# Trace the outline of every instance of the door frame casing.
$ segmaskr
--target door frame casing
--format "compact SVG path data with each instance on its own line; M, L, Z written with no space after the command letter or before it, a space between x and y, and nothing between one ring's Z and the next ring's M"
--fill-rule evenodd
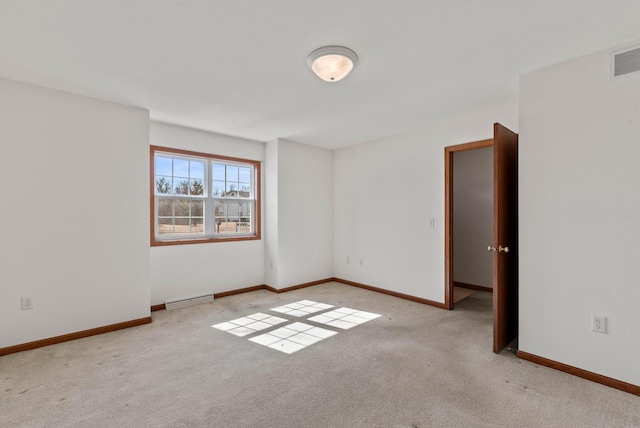
M445 147L445 272L445 277L444 308L452 310L454 306L453 297L453 211L453 157L454 153L490 147L494 146L494 139L488 139L467 143Z

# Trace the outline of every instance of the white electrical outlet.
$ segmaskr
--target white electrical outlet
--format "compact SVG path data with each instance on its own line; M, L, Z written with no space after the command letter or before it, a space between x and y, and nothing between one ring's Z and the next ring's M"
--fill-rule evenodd
M34 301L32 296L28 296L30 297L22 297L21 300L21 306L22 310L29 310L34 308Z
M429 226L430 228L434 228L435 226L435 218L429 218Z
M364 259L359 259L359 263L360 267L363 267L364 265Z
M605 317L601 317L593 315L591 316L592 324L592 331L595 332L602 333L606 334L607 330L607 318Z

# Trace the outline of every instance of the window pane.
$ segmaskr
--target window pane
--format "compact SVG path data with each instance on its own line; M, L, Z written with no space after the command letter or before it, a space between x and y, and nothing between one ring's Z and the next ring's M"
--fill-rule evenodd
M158 218L157 224L158 234L160 235L173 234L173 219L171 218Z
M239 213L240 222L239 223L239 232L246 233L251 232L251 219L253 203L252 201L244 201L240 202Z
M252 208L253 206L253 202L251 201L244 201L239 203L239 215L240 217L245 218L251 217Z
M225 194L225 185L224 181L214 181L213 186L214 186L213 191L213 196L216 197L223 197Z
M199 179L191 179L190 181L189 190L189 194L191 195L200 196L204 195L204 187L203 180Z
M241 233L250 233L251 231L251 222L249 217L245 218L241 218L239 223L238 226L238 232Z
M233 201L227 201L226 204L226 216L229 217L238 217L239 215L239 202Z
M175 218L174 230L174 234L189 234L190 232L190 227L189 222L190 222L188 218Z
M170 194L172 191L172 178L169 176L156 176L156 194Z
M227 182L226 185L226 191L225 196L228 197L238 197L238 189L239 187L237 182Z
M157 156L155 162L155 175L171 176L173 175L172 168L172 159L167 157Z
M251 189L249 184L243 183L239 183L240 188L239 197L243 198L247 198L251 197Z
M219 217L224 217L225 215L225 202L221 201L215 201L214 210L214 214L216 218L217 220L218 218Z
M179 199L175 201L175 216L178 217L189 217L190 200L180 199Z
M191 225L190 230L191 234L204 234L203 219L202 217L195 217L191 218Z
M215 201L215 233L223 234L250 233L252 229L251 218L255 201Z
M204 179L205 163L201 161L197 161L191 160L190 163L190 173L189 177L192 179L200 179L202 182Z
M190 204L191 211L190 212L190 216L193 217L202 217L204 212L204 211L203 207L204 203L203 201L191 201Z
M239 167L239 179L238 181L242 183L250 183L251 181L251 172L250 168L243 167Z
M229 182L238 182L239 169L237 166L227 165L226 168L226 181Z
M223 219L216 222L216 233L223 234L233 234L237 233L238 227L238 222L233 219Z
M174 164L173 167L173 176L175 177L188 178L189 176L189 162L188 160L178 159L173 159Z
M167 199L159 199L158 202L158 216L161 217L172 217L173 215L173 200Z
M235 233L236 227L236 223L228 220L228 202L222 201L215 201L215 221L214 228L216 233L224 234Z
M176 178L173 183L174 185L172 194L183 195L189 194L188 193L188 181L179 179L180 178Z
M225 166L222 164L213 163L213 180L225 181Z
M186 179L175 179L174 182L174 194L181 195L188 195L189 193L189 181Z

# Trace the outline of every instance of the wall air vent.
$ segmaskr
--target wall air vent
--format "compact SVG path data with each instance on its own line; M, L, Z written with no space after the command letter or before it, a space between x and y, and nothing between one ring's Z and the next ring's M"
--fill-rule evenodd
M611 54L611 79L613 79L632 73L640 71L640 47L637 47L629 49Z
M180 308L184 307L208 302L213 302L214 298L213 294L206 294L208 295L199 296L180 300L168 301L165 302L165 306L167 310Z

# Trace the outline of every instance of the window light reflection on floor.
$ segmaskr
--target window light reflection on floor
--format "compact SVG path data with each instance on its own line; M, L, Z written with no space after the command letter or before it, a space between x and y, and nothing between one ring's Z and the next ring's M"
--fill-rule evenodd
M295 322L247 339L250 341L287 354L291 354L338 334L337 332L302 322ZM212 325L213 328L230 333L239 337L247 336L261 331L270 329L288 321L287 319L259 312L226 322ZM313 316L307 319L311 322L347 330L377 318L382 315L345 307L336 309ZM303 300L269 309L277 313L300 317L306 316L335 307L331 305L308 300Z

